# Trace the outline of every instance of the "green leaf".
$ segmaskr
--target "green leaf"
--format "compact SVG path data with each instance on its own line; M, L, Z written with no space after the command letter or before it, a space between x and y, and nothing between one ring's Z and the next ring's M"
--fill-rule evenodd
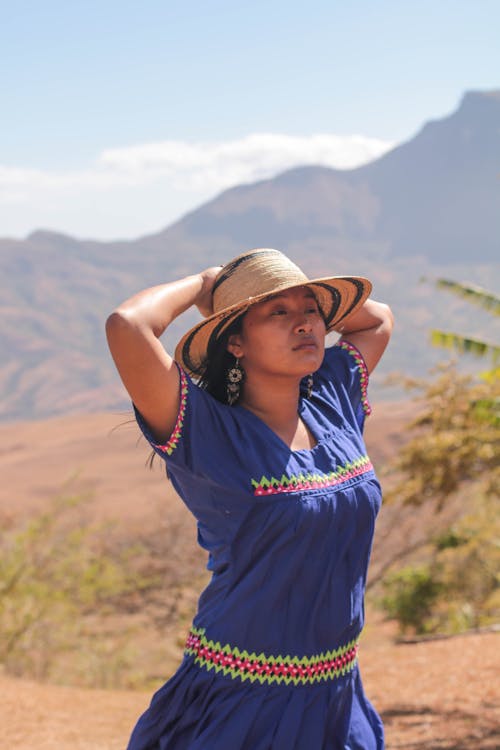
M461 297L474 304L496 315L500 315L500 298L499 296L476 285L468 285L447 279L441 278L436 280L436 285L440 288L446 289L456 295Z
M492 385L500 380L500 367L497 366L490 370L484 371L479 374L479 377L484 381Z
M435 329L431 331L431 341L434 346L455 350L461 353L469 353L479 357L491 356L494 361L500 359L500 347L478 339L466 337L458 334L443 331Z

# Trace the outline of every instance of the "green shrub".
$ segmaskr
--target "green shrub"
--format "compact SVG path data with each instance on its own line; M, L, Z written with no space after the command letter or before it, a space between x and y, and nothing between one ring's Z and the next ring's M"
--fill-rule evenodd
M432 614L433 608L442 590L442 585L436 578L435 571L429 566L421 565L416 567L408 566L388 576L384 583L385 594L382 600L382 606L390 617L398 621L401 630L404 634L410 629L417 633L424 633L432 629Z
M490 370L488 377L477 380L459 374L454 366L445 366L433 380L416 384L423 391L415 420L409 427L412 431L411 437L402 447L388 470L395 478L385 495L386 505L391 507L395 519L410 507L427 506L425 514L415 513L412 543L398 548L393 559L386 562L382 571L384 592L380 602L388 615L398 620L402 632L412 629L418 633L436 631L452 633L493 624L499 619L500 521L498 510L498 498L500 494L500 423L498 419L498 404L500 400L500 379L498 370ZM398 533L396 524L392 533Z
M26 522L23 526L6 529L0 540L0 663L8 673L41 679L64 679L64 672L70 673L75 661L72 654L90 665L103 650L103 641L110 638L103 624L105 618L120 610L124 600L130 593L152 584L132 566L134 549L123 550L112 544L108 528L84 524L78 512L85 498L57 498L47 511ZM126 645L118 638L114 638L115 647L114 660L127 668ZM100 625L89 629L89 623L98 611Z

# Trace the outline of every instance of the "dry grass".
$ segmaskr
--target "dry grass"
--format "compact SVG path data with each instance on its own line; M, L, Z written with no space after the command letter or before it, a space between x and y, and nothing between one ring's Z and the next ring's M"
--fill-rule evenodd
M383 627L373 626L367 633L362 645L361 666L366 692L384 719L388 750L492 750L500 746L500 690L497 678L500 668L499 636L492 634L462 636L428 643L395 646ZM0 719L3 747L19 750L123 750L135 719L147 706L151 695L144 693L88 690L47 685L9 678L0 678Z
M7 520L39 511L59 491L66 480L76 472L71 491L92 493L86 510L93 519L112 520L133 537L158 528L159 519L182 530L188 564L199 562L201 575L203 555L195 549L195 524L165 483L160 467L150 472L143 467L149 451L143 442L137 445L137 431L131 425L111 431L128 416L107 414L65 418L0 426L0 470L3 480L0 490L0 514ZM385 720L388 750L488 750L500 747L500 690L497 679L500 668L499 637L493 634L472 635L413 645L394 645L394 628L382 622L376 613L370 613L362 643L361 668L367 693ZM151 692L96 690L41 684L12 678L0 675L2 747L28 750L123 750L136 718L148 704ZM367 441L372 458L379 467L401 442L402 428L413 412L410 404L379 405L368 424ZM166 676L179 657L180 647L172 636L156 673ZM196 597L188 591L185 618Z

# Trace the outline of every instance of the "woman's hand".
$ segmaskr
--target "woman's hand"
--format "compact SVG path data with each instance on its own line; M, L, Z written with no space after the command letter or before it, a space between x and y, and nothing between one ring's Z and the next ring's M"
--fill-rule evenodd
M212 292L215 280L221 269L221 266L217 266L213 267L210 267L201 272L200 276L202 280L202 287L194 303L200 312L205 317L210 316L213 312L213 303Z

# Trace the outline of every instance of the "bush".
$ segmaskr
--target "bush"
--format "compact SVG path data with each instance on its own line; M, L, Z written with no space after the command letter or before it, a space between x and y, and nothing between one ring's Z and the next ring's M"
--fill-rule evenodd
M500 464L498 460L498 447L500 443L500 423L498 417L498 404L500 400L500 380L493 372L481 382L459 375L453 367L447 367L431 382L419 385L423 388L422 405L414 422L412 438L404 445L390 471L398 478L386 494L386 501L402 514L403 507L427 505L433 522L420 542L399 553L392 565L385 565L384 592L381 603L388 615L398 620L402 633L412 628L417 634L438 631L452 633L493 624L499 617L500 522L497 509L500 490ZM402 559L406 565L402 570L395 569Z
M130 548L124 551L111 545L108 528L89 525L84 526L76 511L82 504L85 498L65 497L56 499L49 510L28 521L20 528L8 528L0 539L0 663L8 673L42 679L63 679L66 670L70 675L76 664L75 655L82 661L81 670L87 669L105 649L103 645L109 637L102 625L102 619L118 611L123 600L131 591L147 587L151 582L139 576L131 563L137 550ZM114 660L127 670L126 646L120 638L114 638ZM101 623L99 627L89 628L89 623L98 610Z
M405 633L410 629L417 633L423 633L432 630L432 614L433 608L442 590L442 585L436 578L435 573L430 566L422 565L416 567L408 566L388 576L384 583L385 595L382 600L382 604L388 615L398 621L401 632Z

